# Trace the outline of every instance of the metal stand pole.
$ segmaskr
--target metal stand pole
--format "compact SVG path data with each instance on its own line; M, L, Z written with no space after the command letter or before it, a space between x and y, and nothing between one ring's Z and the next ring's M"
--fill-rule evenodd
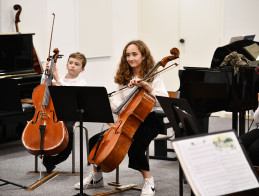
M82 117L84 112L82 108L79 112L80 114L80 120L81 118L80 123L80 193L76 194L76 196L90 196L85 193L83 193L83 126Z

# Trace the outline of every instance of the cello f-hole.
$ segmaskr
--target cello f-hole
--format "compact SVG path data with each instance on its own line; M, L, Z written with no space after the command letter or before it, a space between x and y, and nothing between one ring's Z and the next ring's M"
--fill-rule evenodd
M118 129L119 129L122 122L120 119L118 127L116 128L115 133L116 135L118 133Z
M53 114L53 121L54 123L58 123L58 122L57 118L55 121L55 115L56 117L55 111L51 110L50 112L54 113Z
M37 113L37 116L35 122L32 121L32 124L35 124L38 120L38 118L40 111Z

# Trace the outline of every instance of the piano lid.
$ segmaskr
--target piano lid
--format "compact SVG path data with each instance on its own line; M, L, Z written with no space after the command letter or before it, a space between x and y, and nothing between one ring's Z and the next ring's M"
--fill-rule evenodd
M33 66L33 42L32 35L34 34L21 34L15 33L17 34L0 34L0 75L10 74L16 72L14 73L18 73L35 72Z
M221 47L218 47L215 51L212 60L211 64L211 68L215 68L220 66L220 65L226 56L232 52L235 51L238 53L242 54L248 59L251 61L255 60L250 56L250 54L243 48L250 45L251 45L255 43L259 44L259 42L257 42L250 40L240 40Z
M207 70L210 68L200 67L192 67L184 66L183 68L186 70Z

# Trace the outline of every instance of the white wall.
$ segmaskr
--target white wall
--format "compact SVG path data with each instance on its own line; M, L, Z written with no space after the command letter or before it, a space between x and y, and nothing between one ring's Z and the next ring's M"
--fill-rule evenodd
M77 10L78 0L26 0L0 0L0 33L10 33L15 32L15 25L14 21L16 12L12 9L14 4L20 4L23 9L20 17L21 21L19 24L20 32L25 33L35 33L34 40L34 45L41 60L46 60L48 53L50 31L52 20L52 11L56 14L53 36L52 47L52 51L55 47L59 48L61 54L66 55L58 61L58 67L62 76L66 71L65 66L67 58L70 53L78 50L78 23ZM105 86L109 92L113 90L115 86L113 81L113 77L122 53L122 50L127 42L133 39L139 39L138 31L141 24L139 22L139 0L112 0L112 49L110 57L104 57L88 59L86 70L82 75L87 81L91 85ZM258 9L259 5L259 0L225 0L224 3L224 44L229 42L230 37L238 35L249 34L257 34L256 40L258 41L259 31L258 21L259 15Z
M48 0L44 1L40 0L0 0L0 33L15 33L15 16L16 12L13 8L13 5L18 4L22 5L22 12L20 16L21 21L19 24L20 32L24 33L26 32L35 33L34 40L34 45L41 60L45 61L48 55L49 41L52 22L52 13L54 12L56 16L55 19L51 50L57 47L64 56L63 58L58 60L58 67L61 76L66 73L65 67L68 55L73 52L78 50L78 21L77 10L78 0ZM121 56L123 48L130 40L138 38L138 0L112 0L112 49L110 57L90 58L86 66L86 70L81 75L85 78L89 85L104 86L106 87L108 92L114 90L115 86L113 81L113 77Z
M137 28L138 20L138 0L112 0L112 25L113 23L112 32L112 53L111 57L96 58L92 59L92 58L88 60L87 70L85 72L86 77L90 85L98 85L105 86L111 92L114 88L114 81L113 77L114 75L121 57L123 48L130 40L138 38L138 32Z
M141 12L140 18L141 22L140 35L143 40L148 44L157 62L158 61L165 56L169 55L169 50L173 47L177 47L180 52L180 58L175 61L169 63L169 64L177 62L179 66L167 72L162 74L167 91L176 91L180 88L180 83L178 75L179 69L183 69L183 67L210 67L211 62L214 51L220 44L222 36L221 30L222 24L222 0L197 0L193 1L187 0L165 0L161 1L153 0L141 0L142 3L140 8ZM180 39L185 39L184 43L179 42ZM160 11L164 12L162 15ZM158 10L155 13L154 10Z
M79 47L79 51L87 54L88 58L111 56L112 48L112 0L94 0L96 1L88 0L77 0L78 2L77 10L78 24L76 29L78 29L79 42L78 43Z
M259 1L257 0L225 0L224 21L224 45L229 43L231 37L243 35L247 35L256 34L255 41L259 41L259 22L258 24L259 14L258 9L259 5Z

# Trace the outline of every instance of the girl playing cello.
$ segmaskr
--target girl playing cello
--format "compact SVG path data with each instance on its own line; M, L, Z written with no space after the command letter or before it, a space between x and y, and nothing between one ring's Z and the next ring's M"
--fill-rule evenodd
M135 40L130 42L125 46L117 72L115 76L115 81L118 85L118 90L125 86L131 87L136 86L144 88L149 93L154 96L158 95L161 96L168 96L168 94L161 77L157 75L149 81L140 81L151 69L154 65L154 60L148 48L145 43L139 40ZM150 168L145 154L146 150L150 143L157 135L159 130L163 129L163 121L154 115L154 107L143 123L142 123L134 134L133 141L128 152L129 159L129 163L128 167L139 171L142 175L144 179L144 184L141 195L155 195L155 191L154 180L150 172ZM83 180L83 185L85 189L101 187L103 186L103 181L102 172L100 168L93 165L93 171ZM111 99L111 104L112 110L115 110L130 93L131 89L129 89L122 91ZM92 149L97 142L99 135L104 133L102 132L89 139L89 148ZM80 182L74 185L76 189L80 189Z

